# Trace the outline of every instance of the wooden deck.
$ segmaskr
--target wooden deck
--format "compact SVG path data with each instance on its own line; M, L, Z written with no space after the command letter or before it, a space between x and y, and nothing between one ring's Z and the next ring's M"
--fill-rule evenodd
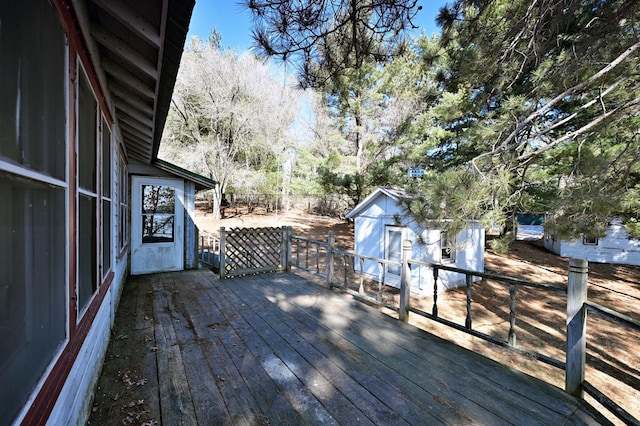
M221 281L208 270L131 277L126 285L94 403L90 424L237 425L362 424L396 425L405 424L560 425L573 424L598 424L578 402L561 390L391 318L360 302L310 283L295 274L278 273Z

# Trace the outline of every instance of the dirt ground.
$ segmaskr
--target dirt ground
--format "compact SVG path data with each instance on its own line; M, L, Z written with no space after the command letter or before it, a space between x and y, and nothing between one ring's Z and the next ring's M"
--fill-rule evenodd
M590 314L587 324L587 340L588 350L586 380L635 417L640 419L640 370L638 349L640 342L640 334ZM565 362L566 294L532 289L519 289L517 295L516 320L517 346ZM338 248L349 251L353 249L353 225L340 220L297 212L268 212L257 210L250 214L234 208L226 210L224 219L215 221L206 211L198 210L195 221L201 230L217 235L220 228L292 226L295 236L326 242L330 230L334 231ZM485 267L487 272L566 287L569 260L547 252L539 241L515 241L507 255L500 255L487 250L485 254ZM588 299L640 321L638 303L640 299L640 267L590 263ZM564 387L564 372L535 359L492 344L411 313L410 322L435 334L562 388ZM509 288L502 284L485 280L474 287L472 301L473 329L506 340L509 327ZM462 289L438 295L438 310L441 317L463 325L466 313L466 292ZM433 302L431 298L413 298L411 304L430 313ZM586 400L600 411L600 405L590 397Z

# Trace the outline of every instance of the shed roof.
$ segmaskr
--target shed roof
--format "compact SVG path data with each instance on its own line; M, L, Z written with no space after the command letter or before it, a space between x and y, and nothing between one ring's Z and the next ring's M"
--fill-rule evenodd
M409 192L405 190L400 188L388 187L378 187L369 195L363 200L353 209L345 215L345 218L349 219L357 216L363 211L367 209L374 201L378 196L383 195L387 196L395 201L405 198L411 198L412 196Z
M187 180L195 183L196 191L212 189L217 185L217 182L213 180L187 170L176 165L162 160L158 159L153 162L153 165L160 169Z

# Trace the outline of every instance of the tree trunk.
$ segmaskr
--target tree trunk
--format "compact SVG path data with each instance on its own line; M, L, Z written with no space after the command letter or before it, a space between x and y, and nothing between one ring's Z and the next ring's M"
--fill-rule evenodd
M222 192L221 187L218 183L215 187L212 192L213 193L213 197L212 210L213 220L221 220L220 208L221 210Z
M362 171L364 151L364 139L361 134L362 130L362 119L358 112L355 116L356 127L355 131L356 143L356 168L358 174Z

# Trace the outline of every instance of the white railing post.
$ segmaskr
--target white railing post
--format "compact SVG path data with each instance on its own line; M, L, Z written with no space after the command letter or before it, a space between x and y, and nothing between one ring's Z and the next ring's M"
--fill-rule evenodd
M583 397L583 385L585 374L586 348L586 311L588 272L588 262L584 259L569 259L569 270L567 296L567 333L565 392L579 398Z
M410 289L410 267L408 261L410 259L412 242L409 240L403 240L401 259L402 265L401 265L400 288L399 315L399 321L408 322L409 318Z
M330 290L332 287L333 277L334 273L333 256L333 250L335 239L334 231L329 231L328 236L327 259L327 286Z
M224 279L226 271L226 242L225 227L220 227L220 243L219 266L219 271L220 279Z

